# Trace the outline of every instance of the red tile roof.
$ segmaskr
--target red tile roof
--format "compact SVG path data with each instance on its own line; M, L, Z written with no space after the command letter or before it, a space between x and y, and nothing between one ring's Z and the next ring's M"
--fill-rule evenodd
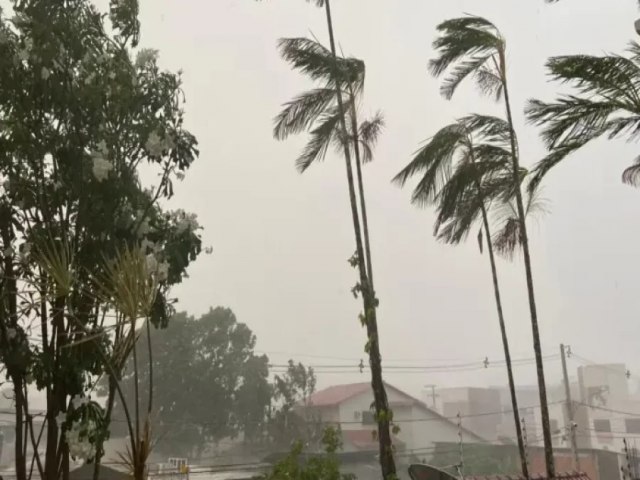
M368 392L372 394L371 384L367 382L349 384L332 386L314 393L308 398L306 406L313 407L329 407L336 406L349 399L357 395ZM415 405L451 424L455 425L452 421L429 407L423 402L394 387L386 382L384 384L388 391L392 390L402 395L405 399L389 402L395 406L406 405ZM476 438L478 441L485 442L487 441L470 430L463 427L462 429L466 434Z
M330 406L337 405L355 396L368 391L371 390L371 384L367 382L359 383L332 386L314 393L309 397L308 402L310 406Z

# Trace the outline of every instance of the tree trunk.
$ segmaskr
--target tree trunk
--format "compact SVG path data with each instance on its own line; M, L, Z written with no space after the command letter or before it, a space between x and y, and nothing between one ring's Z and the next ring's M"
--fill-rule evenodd
M509 94L506 77L506 64L504 51L500 50L500 64L504 89L505 106L510 136L515 193L525 268L530 313L539 392L545 454L546 469L548 478L555 478L555 469L546 390L546 386L539 332L531 263L526 225L526 218L521 189L520 168Z
M356 101L351 84L349 87L349 95L352 106L351 115L351 126L353 133L353 139L356 169L356 173L360 203L362 222L362 226L364 241L364 247L366 262L367 273L371 289L375 292L372 265L369 235L368 220L362 174L362 164L359 138L357 114L355 101Z
M510 350L503 313L502 304L494 253L487 212L484 204L481 210L491 268L494 293L499 322L504 353L507 368L509 388L517 438L518 448L520 456L522 475L529 480L529 475L523 438L518 405L512 368Z
M372 383L378 431L380 461L383 479L389 479L396 477L396 471L392 448L390 428L390 413L384 384L382 378L382 372L377 325L376 312L377 301L367 277L357 205L347 132L344 106L337 73L334 69L336 93L340 118L340 125L342 132L350 200L355 235L358 266L364 309L364 317L368 335L367 347L372 377ZM337 64L337 60L330 6L330 0L325 0L325 6L331 49L334 60L334 68Z
M12 376L12 382L14 387L15 409L15 451L14 456L15 462L16 480L27 480L26 461L26 452L23 446L25 442L24 402L25 402L22 383L22 379L17 376Z
M108 396L106 405L105 420L105 425L110 425L114 405L116 389L115 385L116 381L112 376L108 376ZM97 446L96 444L96 454L93 472L93 480L99 480L101 460L104 453L104 442L102 439Z

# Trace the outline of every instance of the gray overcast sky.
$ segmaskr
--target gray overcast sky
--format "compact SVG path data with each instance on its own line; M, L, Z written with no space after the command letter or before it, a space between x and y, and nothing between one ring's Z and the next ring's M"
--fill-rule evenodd
M201 157L181 185L172 204L196 212L215 253L200 258L187 281L176 290L182 308L196 315L215 305L229 306L257 334L259 348L280 364L290 356L312 364L341 363L364 356L365 335L357 319L359 304L349 292L357 277L346 261L354 249L343 160L334 154L301 177L293 166L304 137L278 143L271 137L272 119L282 103L311 85L278 58L275 46L278 38L314 34L324 43L327 37L323 12L302 0L142 0L142 46L159 48L161 64L171 69L183 69L188 124L200 141ZM447 364L503 358L486 256L480 255L474 238L459 248L440 245L431 237L433 213L409 205L409 192L390 184L391 177L407 162L419 143L455 117L471 112L501 113L469 84L452 103L442 99L426 68L437 22L467 12L484 16L496 23L508 40L510 81L524 166L530 166L544 153L534 127L526 126L521 112L527 97L551 98L559 87L547 82L543 66L547 56L571 53L621 52L634 35L633 22L639 13L633 0L566 0L554 6L539 0L333 0L336 35L345 53L366 60L367 72L364 112L384 111L387 123L374 163L365 168L377 291L382 303L379 317L383 356L387 364ZM634 145L604 141L577 154L549 175L543 194L550 202L551 214L531 228L533 264L544 353L556 354L560 342L571 344L575 352L597 361L625 361L633 370L640 362L638 343L640 300L638 285L640 192L620 183L621 170L638 154ZM499 264L510 339L515 358L533 357L523 269L519 261ZM464 373L434 374L386 374L387 380L416 394L426 382L445 386L507 383L503 368ZM369 380L365 374L320 376L320 387L336 382ZM518 383L534 383L533 365L516 370ZM560 377L560 362L550 361L546 370L549 381Z

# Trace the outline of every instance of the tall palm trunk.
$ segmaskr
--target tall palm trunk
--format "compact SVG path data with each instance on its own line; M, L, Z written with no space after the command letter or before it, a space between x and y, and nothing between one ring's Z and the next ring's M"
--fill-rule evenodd
M511 359L510 350L502 306L501 296L490 228L486 206L483 197L482 199L481 210L483 226L485 234L491 269L493 286L496 305L507 371L509 388L520 458L522 474L526 480L529 480L529 474L520 419ZM482 196L481 184L478 178L476 178L476 186L480 195ZM472 145L470 151L471 162L476 163Z
M506 76L506 61L504 51L500 50L500 68L504 90L505 109L509 126L514 182L517 210L524 260L530 313L539 392L545 454L546 469L548 478L555 478L555 469L546 390L546 386L540 340L531 263L526 225L525 212L520 184L520 168L508 88Z
M364 308L364 316L368 337L367 347L372 377L371 381L374 398L375 410L378 427L379 455L383 479L394 478L396 471L392 448L390 428L390 416L388 402L382 376L382 372L376 314L377 301L374 296L372 287L367 277L358 212L347 132L344 106L339 81L334 81L340 119L340 124L343 140L351 209L355 236L358 267ZM337 68L337 59L330 5L330 0L325 0L326 17L332 55L334 59L334 68ZM338 79L338 72L334 71L335 78Z
M369 235L368 220L362 174L362 164L356 104L356 98L351 84L349 84L349 94L351 106L351 112L350 116L353 135L354 152L356 163L356 174L358 185L364 242L364 247L366 259L366 264L370 287L375 293L372 265Z
M489 225L486 209L483 205L481 210L491 268L494 293L499 322L504 353L507 370L509 387L517 440L521 464L522 475L525 479L529 480L529 474L520 419L511 359L510 350L503 313L501 298L492 240Z

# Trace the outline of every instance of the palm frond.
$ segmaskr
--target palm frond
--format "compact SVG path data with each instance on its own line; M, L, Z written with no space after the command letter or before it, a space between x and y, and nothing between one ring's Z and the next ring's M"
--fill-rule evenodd
M640 53L640 46L634 43L629 48L630 59L617 55L597 56L579 55L556 57L549 60L547 66L554 79L571 85L578 90L579 95L565 95L551 103L534 100L529 101L526 108L526 114L529 122L542 127L542 137L550 153L536 165L530 186L535 189L545 174L570 154L581 148L593 140L605 135L610 139L624 135L636 139L640 134L640 68L637 63Z
M426 205L433 203L439 191L446 182L450 174L452 160L459 146L467 140L466 131L460 124L454 123L443 128L434 135L425 146L418 150L410 163L394 177L393 182L402 186L415 175L423 174L412 195L412 202L417 204Z
M640 103L640 99L638 95L638 87L640 80L640 72L637 65L631 60L618 55L597 56L587 55L554 56L548 60L546 66L552 78L563 83L567 83L576 88L583 94L597 96L620 104L620 106L627 105L637 108Z
M72 288L74 282L73 263L73 250L66 238L55 239L50 236L43 240L36 242L33 255L36 262L46 274L48 278L52 280L51 290L55 299L69 294Z
M283 59L312 79L325 81L329 86L335 85L336 80L341 86L350 85L356 92L362 89L365 76L365 65L363 61L355 58L347 58L337 57L334 64L334 58L331 51L316 41L302 37L296 38L283 38L278 41L278 48Z
M365 163L370 162L373 158L373 149L377 143L378 138L385 125L384 116L379 110L371 119L364 121L360 124L358 136L360 141L363 153L362 159Z
M296 168L301 173L305 172L314 162L324 160L329 147L333 143L337 142L341 146L341 140L339 131L340 119L340 113L337 108L333 108L329 112L322 115L317 126L310 132L311 137L301 154L296 161Z
M512 163L511 150L491 143L485 143L474 146L474 156L477 161L496 162L501 162L505 170L508 170L512 168Z
M494 221L500 226L493 236L493 244L495 249L498 254L508 259L512 259L515 253L522 245L521 225L518 215L514 199L513 198L497 205L492 211ZM548 203L546 199L541 196L539 189L534 189L528 188L525 208L525 221L535 220L545 214L549 213Z
M640 187L640 156L635 158L635 159L632 165L627 168L623 171L622 178L623 182L634 187Z
M525 206L525 218L534 220L542 216L550 213L549 203L548 199L542 196L542 189L539 187L535 189L527 189L527 202Z
M619 106L614 103L581 98L572 95L562 97L553 103L547 103L537 100L530 100L526 107L525 112L530 122L543 127L541 135L550 153L535 165L531 185L535 188L550 170L567 156L593 140L605 134L609 129L613 132L620 132L619 120L609 121L609 117L618 111Z
M468 15L443 22L436 27L439 35L433 43L433 47L437 53L437 57L430 61L429 68L432 74L437 77L441 75L453 65L459 63L452 70L446 80L442 91L444 95L450 97L462 81L471 74L480 70L494 54L504 49L504 42L497 28L489 21L481 17Z
M487 61L491 55L489 53L484 55L477 55L465 60L461 60L457 65L452 68L448 75L444 80L440 88L441 95L448 100L450 100L461 83L469 76L480 70Z
M434 233L439 241L449 244L458 244L466 239L473 228L473 226L480 217L484 203L482 197L475 192L468 192L459 198L456 214L442 221L437 221L434 227Z
M504 171L504 162L465 160L458 163L453 173L438 194L437 202L438 206L438 213L436 221L436 232L439 225L460 214L460 205L465 205L465 198L472 196L477 196L482 199L475 208L480 208L484 203L488 205L501 190L495 187L496 177L505 183L505 176L500 174Z
M495 101L500 101L502 97L504 89L504 84L499 75L493 69L485 65L475 72L475 76L476 82L481 92L485 95L494 97Z
M111 304L130 321L134 321L139 318L146 317L151 313L158 289L158 278L149 268L146 257L141 249L126 247L122 250L117 252L114 259L105 262L104 267L105 273L96 280L100 291L100 295L105 303Z
M335 89L326 87L311 90L296 97L292 100L284 104L283 110L278 114L274 120L275 124L273 134L276 139L281 140L285 139L290 135L300 133L308 129L317 119L336 99L336 94Z
M505 148L510 150L510 130L509 123L505 120L499 117L487 115L475 114L471 114L459 119L459 122L467 128L471 132L482 137L483 142L492 142Z
M639 45L637 41L632 41L628 43L627 51L630 56L629 58L636 64L640 64L640 43Z
M521 243L520 228L520 223L516 215L505 220L501 227L493 236L492 240L495 251L500 255L508 259L512 259L518 247Z

